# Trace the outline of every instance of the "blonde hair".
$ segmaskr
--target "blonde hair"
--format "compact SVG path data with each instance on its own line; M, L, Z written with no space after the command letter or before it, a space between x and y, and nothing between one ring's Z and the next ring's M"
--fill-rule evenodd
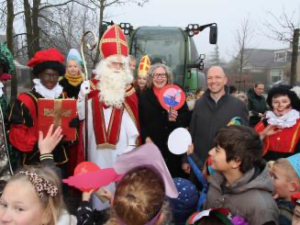
M293 181L291 180L297 181L297 182L300 187L300 179L297 174L293 167L292 166L287 159L283 158L280 158L274 162L273 167L277 166L277 167L281 168L284 173L286 177L287 181Z
M173 82L173 75L171 70L170 67L166 66L165 64L157 63L155 64L153 64L150 68L147 75L148 77L147 82L147 86L148 88L152 88L153 84L153 77L155 70L159 68L163 68L165 70L167 77L167 84L172 84Z
M56 196L52 197L48 194L44 193L42 197L38 196L41 203L44 208L45 212L45 215L47 215L50 217L50 221L47 225L55 225L57 222L61 214L65 209L66 208L63 199L62 194L62 190L61 188L59 179L55 172L50 168L49 168L42 166L27 166L23 168L28 172L33 173L34 173L53 184L54 185L58 188L58 192ZM23 181L28 182L32 184L28 176L17 172L8 182L8 184L14 182L19 181Z
M158 213L163 214L165 222L168 216L166 208L167 206L165 200L165 190L164 183L160 175L152 169L145 167L139 167L132 170L126 174L122 180L118 183L115 194L113 204L113 210L111 218L105 225L109 225L118 224L118 219L123 221L126 225L143 225L150 221L158 215Z

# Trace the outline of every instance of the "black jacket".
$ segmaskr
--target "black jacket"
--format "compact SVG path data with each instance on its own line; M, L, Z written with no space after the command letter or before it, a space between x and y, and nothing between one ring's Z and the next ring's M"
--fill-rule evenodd
M214 147L214 138L221 128L226 126L232 118L236 117L240 117L242 121L243 125L248 125L248 111L246 105L240 100L234 97L227 93L219 99L217 103L212 98L209 91L205 91L207 92L196 102L191 121L190 126L190 133L191 133L195 151L195 154L204 162L208 156L209 150Z
M251 89L249 89L247 93L248 101L248 109L250 112L250 118L249 125L253 127L262 119L257 115L260 113L264 114L268 109L264 96L258 96L255 92L253 88Z
M173 176L182 176L181 171L181 157L172 154L168 149L167 143L170 133L175 129L179 127L188 127L189 115L188 108L186 104L180 109L178 111L178 116L176 122L170 122L168 119L168 112L162 107L154 93L153 89L151 88L140 94L139 105L140 118L141 130L142 142L144 143L146 138L149 137L151 138L155 145L157 145L161 152L172 175Z
M59 83L63 88L63 90L67 95L68 98L72 98L77 99L78 97L78 95L80 91L81 83L79 85L75 86L71 85L67 79L65 78L63 78Z

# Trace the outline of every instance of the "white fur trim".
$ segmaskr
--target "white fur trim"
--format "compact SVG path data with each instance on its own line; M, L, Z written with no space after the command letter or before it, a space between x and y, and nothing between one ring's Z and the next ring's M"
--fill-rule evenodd
M62 94L63 88L63 87L59 85L59 83L52 89L51 90L46 88L41 82L40 79L34 79L33 82L35 84L34 88L36 92L43 96L45 98L53 99L57 98Z
M270 125L276 125L280 127L281 128L289 128L294 126L299 118L300 118L299 112L297 110L293 109L284 115L280 117L279 117L274 114L274 112L270 111L267 112L266 115L267 120Z

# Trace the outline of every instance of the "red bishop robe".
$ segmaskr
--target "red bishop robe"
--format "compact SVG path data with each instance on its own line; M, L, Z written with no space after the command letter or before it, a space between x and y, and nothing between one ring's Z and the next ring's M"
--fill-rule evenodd
M140 144L140 140L138 106L138 99L134 89L131 85L127 89L125 99L120 109L113 107L107 107L104 103L99 100L99 95L100 93L97 87L98 80L90 80L91 87L91 91L88 97L88 117L85 119L85 100L79 97L77 103L79 118L84 119L88 126L88 148L86 152L88 153L88 160L94 162L102 169L111 167L117 159L117 157L125 152L129 151ZM101 210L109 207L109 203L100 203L99 199L95 198L92 200L95 208ZM113 192L115 189L114 184L111 184L105 188Z
M105 125L105 119L103 115L103 109L108 107L102 102L100 102L99 97L100 92L97 87L98 80L92 79L91 82L91 91L89 95L88 94L88 99L92 99L93 117L93 122L96 141L98 147L105 147L114 149L119 139L119 131L120 133L121 122L124 110L128 110L127 111L138 129L140 130L139 120L138 105L138 99L135 90L131 85L127 88L126 93L125 100L123 104L122 108L119 109L113 106L112 113L111 118L110 118L108 130L106 130ZM141 142L139 135L136 145L139 146Z

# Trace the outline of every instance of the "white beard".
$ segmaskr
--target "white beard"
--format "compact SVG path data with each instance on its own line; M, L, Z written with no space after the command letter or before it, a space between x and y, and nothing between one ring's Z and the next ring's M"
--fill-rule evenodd
M133 78L133 76L125 70L119 70L117 71L113 69L110 69L107 65L107 61L103 59L100 63L96 68L97 74L95 78L100 80L100 81L97 86L97 87L100 91L99 99L103 102L108 106L113 106L119 108L121 108L125 98L126 90L126 86L132 82Z

